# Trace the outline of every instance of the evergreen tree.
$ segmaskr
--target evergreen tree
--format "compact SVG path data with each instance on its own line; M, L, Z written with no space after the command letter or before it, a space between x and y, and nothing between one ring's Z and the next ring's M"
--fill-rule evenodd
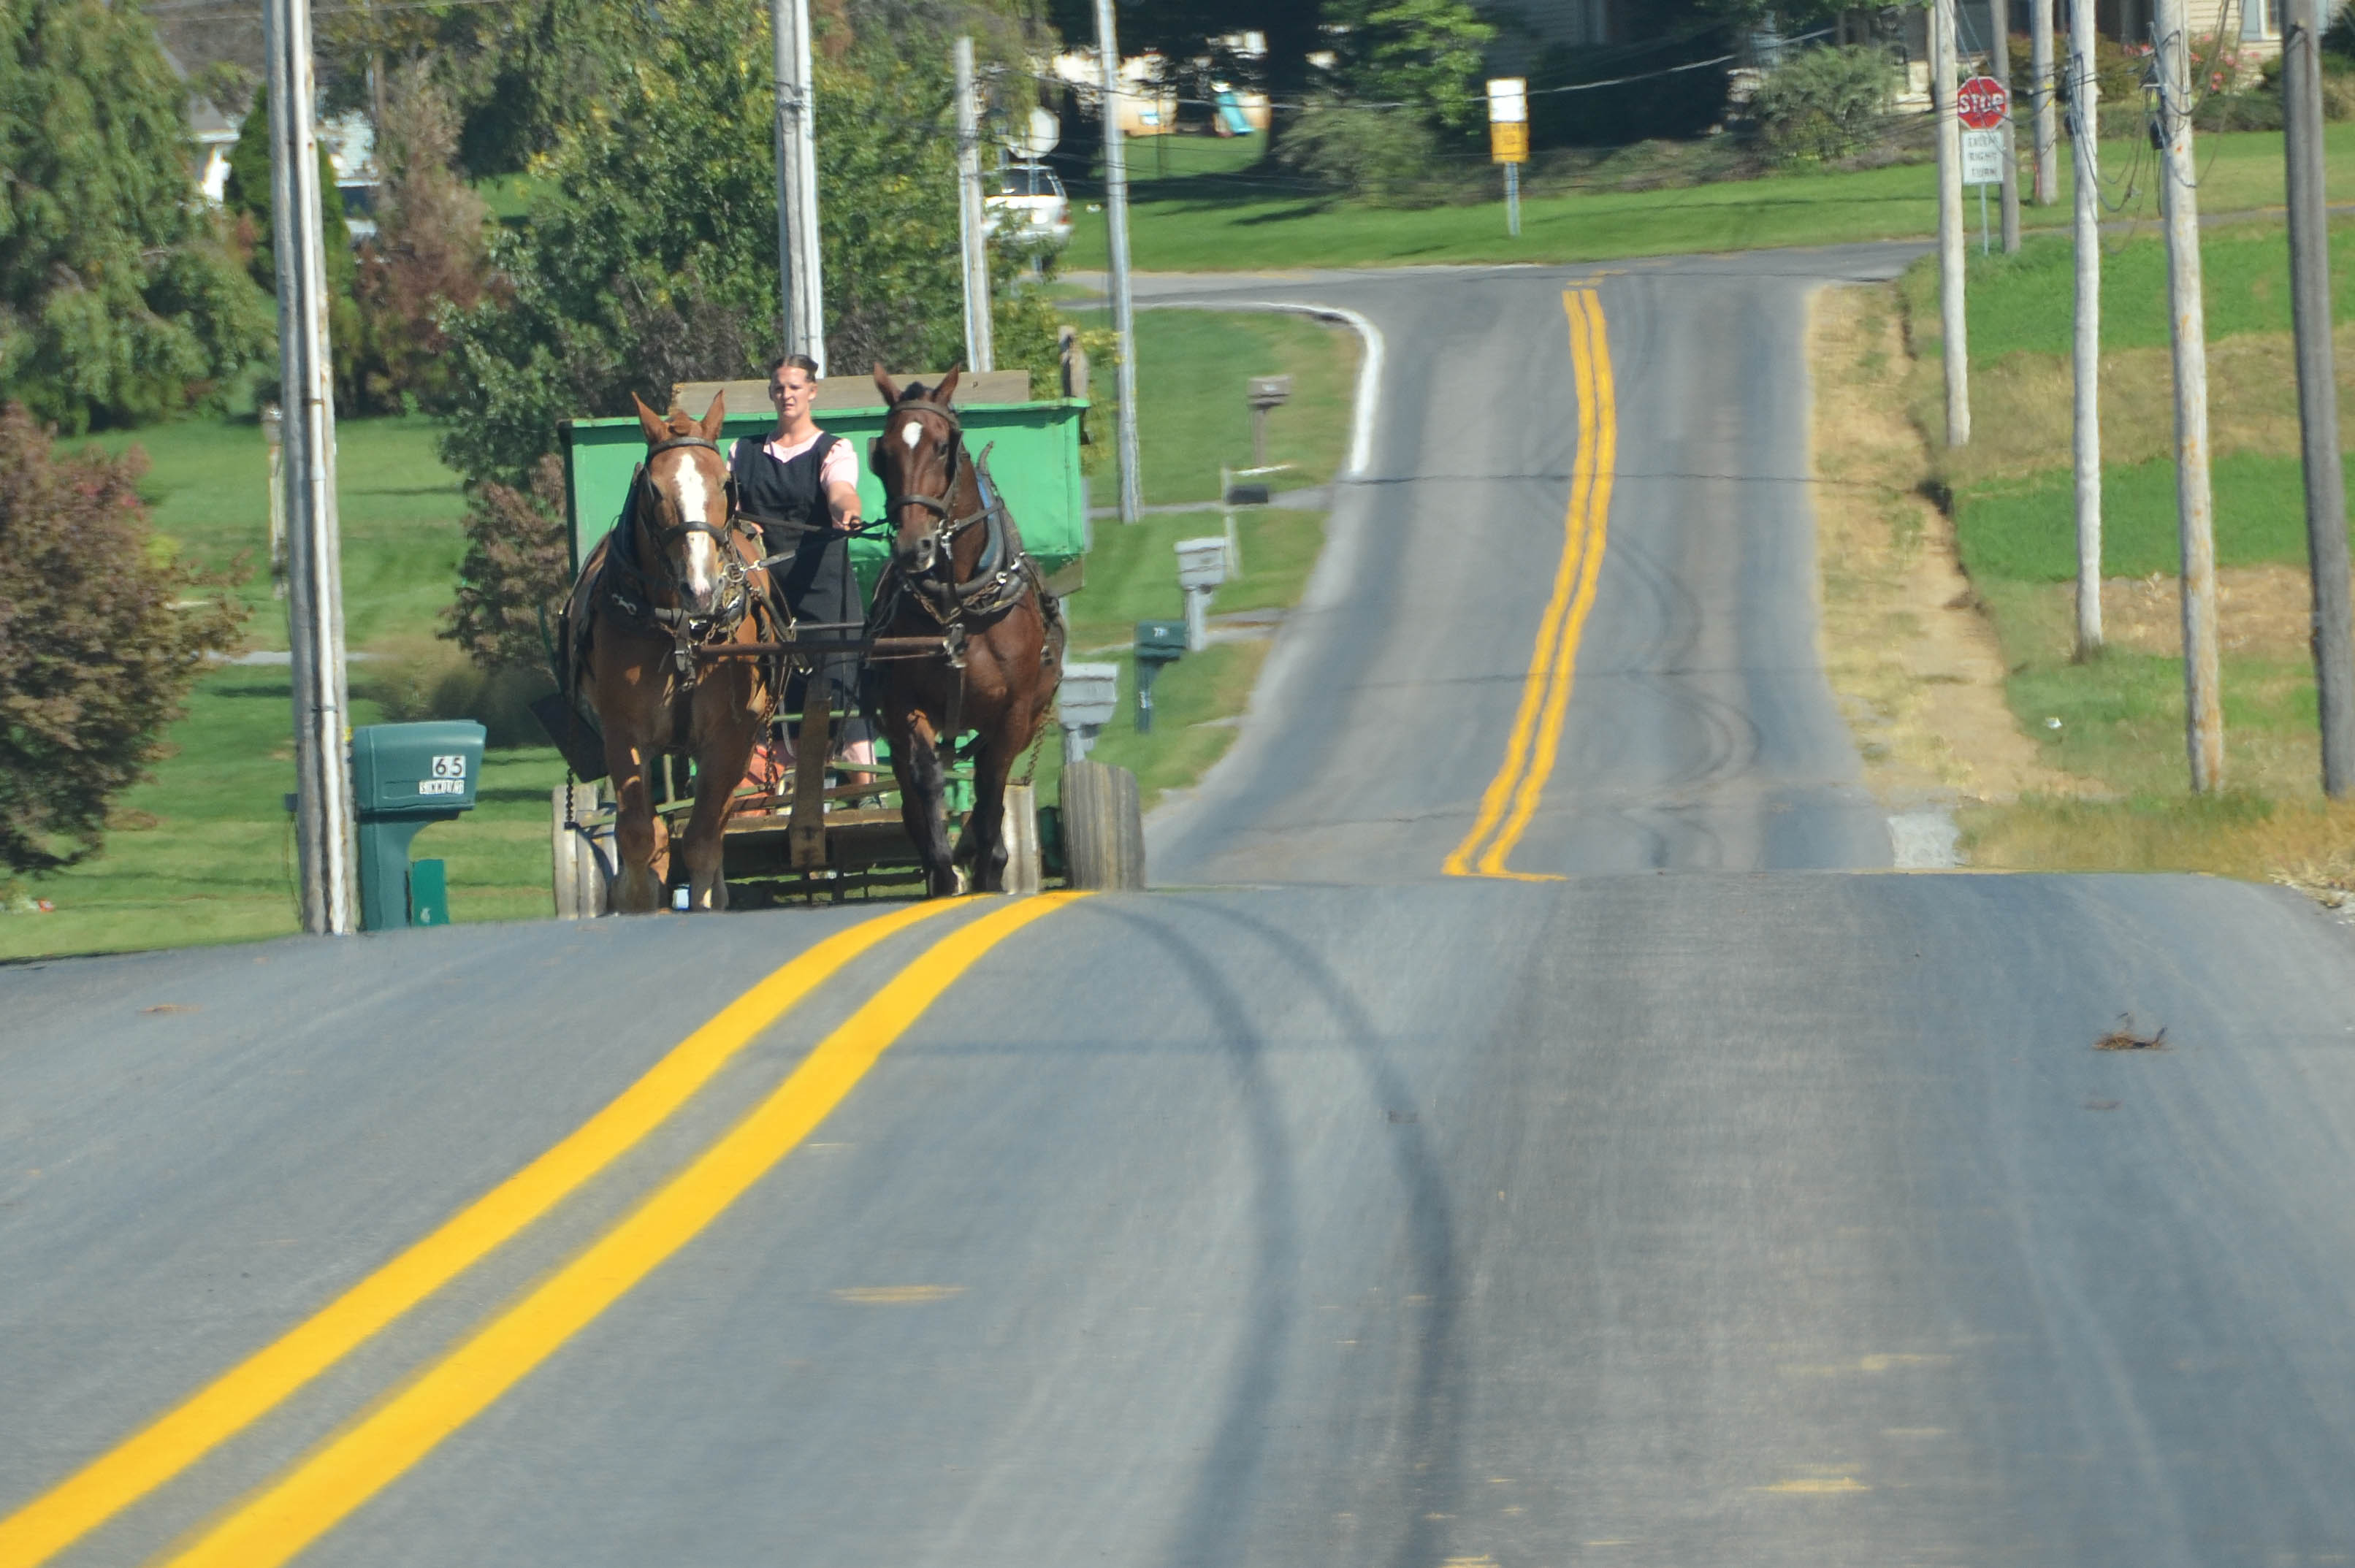
M329 352L341 404L357 403L364 335L363 320L357 301L357 267L344 207L331 159L323 145L317 154L325 278L329 300ZM268 87L265 82L257 91L232 150L223 193L224 208L245 220L244 235L250 247L246 268L256 284L275 294L276 267Z
M185 126L184 91L165 59L150 22L136 6L95 0L0 0L0 392L69 431L143 421L218 399L226 379L266 350L272 332L267 303L244 275L216 217L206 210L193 182L193 149Z

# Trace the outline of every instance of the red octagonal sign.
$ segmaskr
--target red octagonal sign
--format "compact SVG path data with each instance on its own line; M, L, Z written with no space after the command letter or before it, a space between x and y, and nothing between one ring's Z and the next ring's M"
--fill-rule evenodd
M1963 126L1977 130L1995 129L2004 122L2009 105L2009 96L2005 88L1992 77L1977 76L1964 82L1958 91L1956 100L1958 117Z

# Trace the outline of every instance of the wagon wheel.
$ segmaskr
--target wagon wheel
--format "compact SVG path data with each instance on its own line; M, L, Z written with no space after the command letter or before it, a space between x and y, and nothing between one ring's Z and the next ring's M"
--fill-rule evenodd
M1099 763L1083 761L1067 763L1062 773L1060 816L1068 884L1072 888L1093 890L1142 890L1146 884L1145 850L1136 777L1129 770Z

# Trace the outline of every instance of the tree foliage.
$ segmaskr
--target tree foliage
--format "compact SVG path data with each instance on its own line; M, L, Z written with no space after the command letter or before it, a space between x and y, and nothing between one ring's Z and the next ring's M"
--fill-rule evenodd
M1810 160L1828 163L1852 156L1871 144L1882 131L1898 80L1897 63L1883 50L1873 46L1810 48L1793 56L1764 80L1751 99L1750 116L1759 147L1770 157L1785 162Z
M234 645L243 612L223 592L183 608L194 591L225 584L176 565L149 529L134 485L145 464L137 454L112 459L93 448L73 457L56 453L54 432L35 421L20 402L0 411L0 872L44 872L70 864L98 849L110 802L145 773L169 724L180 716L205 653Z
M181 89L143 12L97 0L0 0L0 390L70 431L145 421L212 400L229 378L267 348L272 330L267 305L243 275L221 226L203 208L194 187Z
M1327 0L1324 9L1327 35L1335 58L1333 79L1345 96L1368 103L1402 106L1445 130L1467 129L1484 112L1485 98L1481 80L1485 48L1496 32L1460 0Z
M402 69L389 87L386 122L378 131L378 158L384 176L376 208L378 232L362 250L356 288L365 331L357 382L360 408L392 411L410 403L438 412L451 400L450 344L440 322L443 310L468 311L495 296L489 268L490 219L485 204L455 172L459 123L446 94L421 63Z

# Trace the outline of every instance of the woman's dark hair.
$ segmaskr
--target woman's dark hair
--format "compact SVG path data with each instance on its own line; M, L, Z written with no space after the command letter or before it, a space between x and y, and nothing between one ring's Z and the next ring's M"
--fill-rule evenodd
M814 380L820 378L819 367L812 357L805 355L789 353L780 356L771 363L767 374L770 380L773 381L779 370L788 367L797 368L803 370Z

